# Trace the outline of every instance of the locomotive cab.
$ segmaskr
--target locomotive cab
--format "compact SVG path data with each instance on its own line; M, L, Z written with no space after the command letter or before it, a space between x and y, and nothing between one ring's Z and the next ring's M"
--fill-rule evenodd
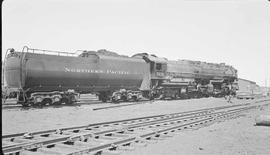
M150 64L150 70L152 79L164 79L165 77L167 65L166 63L158 61L151 61Z
M141 58L147 63L150 65L150 74L151 82L150 86L152 91L151 94L151 98L163 98L164 95L161 95L167 90L161 85L168 80L167 77L167 64L168 60L165 58L160 58L154 55L150 55L146 53L138 53L140 54L136 54L133 56L131 57L136 57Z
M167 65L167 59L165 58L160 58L154 55L150 55L146 53L140 53L133 56L131 57L139 57L143 59L148 63L150 64L150 71L152 82L152 86L153 84L154 81L154 85L159 83L166 79Z

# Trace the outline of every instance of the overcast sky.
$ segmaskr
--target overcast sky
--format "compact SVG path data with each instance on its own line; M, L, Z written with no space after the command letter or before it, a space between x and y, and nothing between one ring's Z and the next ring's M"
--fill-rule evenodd
M266 0L153 0L5 0L2 5L2 58L7 48L13 47L17 50L21 50L25 45L35 48L55 50L73 52L79 49L96 50L101 49L105 49L130 56L136 53L143 52L152 53L158 56L174 60L181 59L197 60L218 63L224 62L235 67L239 73L239 77L257 82L258 85L264 86L266 79L269 87L270 85L270 2Z

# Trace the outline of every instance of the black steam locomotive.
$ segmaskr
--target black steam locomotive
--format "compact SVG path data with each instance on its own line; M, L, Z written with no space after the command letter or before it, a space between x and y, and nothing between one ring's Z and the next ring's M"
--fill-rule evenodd
M139 100L143 97L151 99L156 98L162 99L169 98L190 98L206 96L221 96L225 94L230 90L237 90L237 70L223 63L219 64L209 63L197 61L184 60L172 61L145 53L136 54L131 57L120 55L116 53L105 50L91 51L79 51L72 53L35 49L24 47L21 52L12 49L8 49L4 65L4 73L7 87L13 90L17 93L18 103L27 106L31 105L58 104L66 103L71 104L78 99L79 94L88 93L93 93L97 95L101 101L105 102L109 100L116 102L122 100L126 101L135 100Z

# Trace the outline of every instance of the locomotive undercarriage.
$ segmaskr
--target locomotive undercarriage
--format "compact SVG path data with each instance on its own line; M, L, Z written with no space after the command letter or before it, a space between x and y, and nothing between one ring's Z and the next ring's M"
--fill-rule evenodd
M137 91L121 89L119 91L109 92L110 91L104 92L100 92L97 94L100 101L104 102L108 102L106 101L110 100L114 103L119 103L121 101L137 101L141 100L143 96L143 92L141 91Z
M232 88L228 88L232 85L233 81L228 81L230 80L219 82L211 80L206 80L196 79L195 82L185 83L173 83L167 82L163 83L159 86L155 86L153 87L154 91L154 98L159 99L188 99L192 98L213 97L223 97L227 95L230 91L233 95L235 94L237 89Z
M208 81L209 82L203 82L197 81L193 83L181 84L165 83L161 80L153 81L154 86L152 86L152 89L148 91L135 91L122 89L118 91L110 92L112 91L107 91L97 92L98 99L103 102L111 101L114 103L118 103L121 101L127 102L130 101L138 101L144 98L152 100L153 99L188 99L192 98L213 97L223 97L228 94L228 87L232 82L228 81L216 83ZM49 92L36 92L24 91L20 90L17 94L18 103L24 106L34 106L55 105L68 104L72 104L78 100L79 94L74 92L73 90L69 90L64 92L57 91Z
M27 107L30 106L36 106L55 105L59 105L64 104L69 105L75 103L73 102L77 102L80 95L72 90L70 90L63 92L58 91L48 92L33 92L27 91L19 90L15 92L14 93L16 98L17 96L17 103ZM103 102L111 101L114 103L118 103L121 101L138 101L142 99L143 97L148 98L149 96L149 92L140 91L122 90L124 89L117 91L113 92L109 91L105 91L99 92L95 95L97 95L99 100Z
M79 96L79 94L69 90L68 91L62 92L58 91L48 92L35 92L33 93L29 92L19 91L17 96L18 104L20 104L24 106L37 106L52 105L71 104L77 101Z
M155 96L156 99L185 99L196 98L207 97L209 96L205 95L199 91L195 90L189 90L188 87L171 88L165 87L164 88L160 88Z

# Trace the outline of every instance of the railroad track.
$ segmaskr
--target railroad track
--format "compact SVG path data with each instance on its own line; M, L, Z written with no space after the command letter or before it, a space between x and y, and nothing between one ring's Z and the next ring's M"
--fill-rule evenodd
M100 123L83 126L43 131L32 133L21 133L10 135L6 135L2 136L2 149L4 154L85 154L100 154L105 152L120 151L132 149L136 146L143 146L152 141L166 138L171 136L171 133L189 128L196 128L229 118L238 116L241 112L268 104L254 105L245 104L241 105L226 106L185 112L151 116L117 121Z
M141 104L150 103L158 100L153 100L151 101L147 101L149 102L145 101L137 102L133 103L129 103L117 105L104 106L95 108L92 109L94 110L100 110L109 109L123 107L127 106L131 106ZM263 101L267 101L270 100L270 99L262 99L264 100L260 100L251 102L248 102L245 104L256 103Z
M124 103L120 103L116 105L115 103L109 102L104 103L104 102L96 100L94 100L88 99L90 100L83 99L85 100L81 100L73 104L68 105L64 104L60 105L48 105L38 106L24 107L21 105L13 103L14 104L2 104L2 109L18 109L22 108L23 109L40 108L52 108L57 107L57 108L61 107L65 107L69 106L70 107L74 106L89 105L98 105L96 104L104 105L109 103L113 106L106 106L99 108L92 109L95 110L108 109L112 107L116 108L117 107L127 106L140 104L144 104L149 102L149 100L144 100L133 102Z
M25 109L36 108L46 108L57 107L72 106L88 105L101 104L105 104L100 101L94 100L83 100L78 102L77 102L73 104L69 105L64 104L60 105L47 105L39 106L23 107L22 105L14 103L12 104L2 104L2 109L16 109L21 108Z
M128 106L138 105L141 104L145 104L150 102L159 101L157 100L143 100L135 102L125 102L127 103L122 102L118 104L117 104L110 102L103 103L103 102L97 100L93 100L84 98L85 99L79 100L81 101L74 103L76 104L66 105L65 104L59 105L49 105L25 107L21 106L23 105L15 104L2 104L2 109L18 109L22 108L23 109L40 108L53 108L58 107L56 108L70 106L72 107L73 106L90 105L94 105L98 104L103 105L108 103L112 105L101 106L103 107L92 108L94 109L92 110L100 110L116 108ZM253 103L254 101L250 101L252 102L247 102L249 103ZM259 101L255 101L255 104L257 102Z

